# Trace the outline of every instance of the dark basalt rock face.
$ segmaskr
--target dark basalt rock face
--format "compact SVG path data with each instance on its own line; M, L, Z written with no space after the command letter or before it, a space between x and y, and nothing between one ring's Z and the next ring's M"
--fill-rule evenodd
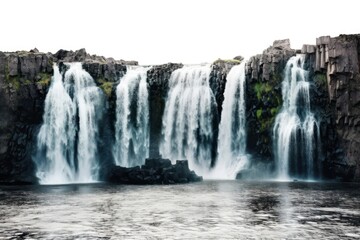
M273 45L266 49L263 53L250 58L246 65L246 96L247 134L247 149L249 153L253 155L254 159L259 159L270 162L272 159L272 129L277 113L280 111L282 104L281 83L283 79L283 71L289 59L296 54L296 50L290 48L290 43L288 39L282 40L274 41Z
M173 184L184 183L197 182L202 181L202 177L197 176L194 171L190 171L188 165L188 160L177 160L176 164L172 165L170 159L162 159L158 158L156 159L146 159L144 165L130 168L121 167L117 166L113 166L108 175L107 180L112 183L121 184Z
M241 56L237 56L239 57L234 58L234 60L223 60L219 59L214 62L211 67L211 71L209 79L210 87L213 93L216 100L217 106L217 112L218 118L220 121L222 109L222 104L224 100L224 94L226 83L226 79L227 75L233 66L240 64L243 59ZM240 59L242 60L237 60Z
M209 84L215 99L216 103L216 107L213 111L213 117L212 130L213 134L212 151L211 156L212 154L211 164L212 168L216 162L218 142L219 126L221 120L222 106L224 99L224 93L226 85L227 76L233 66L237 65L241 63L242 58L243 57L239 56L231 60L225 60L219 59L214 62L211 66L211 70L209 78Z
M161 136L162 121L162 117L164 112L166 99L169 87L169 80L172 72L178 69L183 67L183 64L169 63L167 64L154 66L148 70L147 75L147 79L149 94L149 107L150 141L150 148L149 153L150 157L157 158L160 156L159 151L159 147Z
M114 60L116 59L110 58L106 58L102 56L92 55L88 54L84 48L80 49L75 51L76 52L60 49L57 53L53 54L53 56L56 60L58 62L90 62L106 64L112 63L116 64L127 65L138 65L138 62L136 61Z
M360 117L360 76L359 72L360 42L360 34L356 35L343 35L333 38L327 36L321 37L316 40L316 48L314 69L315 74L322 75L328 89L328 99L327 104L320 105L326 108L331 108L327 112L329 116L327 118L327 133L323 138L326 151L326 175L333 177L337 176L347 180L356 179L360 179Z
M34 173L34 166L31 160L31 150L36 142L34 136L37 129L42 120L43 110L43 104L52 73L52 64L53 60L51 56L47 54L35 52L31 53L27 52L6 53L0 52L0 152L0 182L35 182Z
M318 58L316 54L319 48L315 45L303 45L301 53L305 55L305 69L309 71L310 91L311 110L315 114L315 118L318 119L320 126L321 149L319 162L321 167L320 172L322 178L334 178L335 176L329 173L329 165L333 158L336 157L336 152L338 139L337 138L333 106L329 100L329 95L326 78L326 72L316 70L316 62Z
M65 50L60 50L52 56L56 62L57 62L61 70L65 70L68 67L63 63L74 62L81 62L84 69L92 76L95 81L104 91L109 98L111 98L113 94L116 87L116 84L122 76L126 75L127 65L137 65L139 64L135 61L114 60L113 58L106 58L102 56L92 55L86 53L85 49L81 49L74 52Z

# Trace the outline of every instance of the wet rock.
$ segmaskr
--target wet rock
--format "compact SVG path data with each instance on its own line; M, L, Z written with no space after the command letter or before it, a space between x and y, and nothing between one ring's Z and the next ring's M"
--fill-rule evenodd
M152 68L148 70L147 75L147 82L152 93L156 95L158 95L162 97L166 97L168 91L169 85L169 80L172 73L175 70L183 67L183 64L175 63L167 63L167 64L152 66Z
M149 88L149 111L150 141L150 147L149 156L152 158L160 158L159 150L160 140L161 140L162 118L164 112L166 99L169 87L169 80L173 71L182 67L182 64L172 63L167 64L152 66L147 72L147 81Z
M332 161L326 161L324 164L324 172L325 176L342 181L348 182L349 181L353 181L356 177L356 171L357 166L344 161L336 161L330 162Z
M222 110L222 104L224 100L224 94L226 83L226 78L232 67L241 63L243 59L241 56L237 56L238 59L232 60L225 60L219 59L214 62L211 67L211 72L209 77L209 81L210 87L215 97L215 98L217 105L217 112L216 114L220 121L220 118Z
M170 159L165 159L158 158L156 159L145 159L145 165L128 168L117 166L113 166L109 173L106 180L112 183L123 184L171 184L186 183L202 181L202 177L197 176L194 171L190 171L188 165L188 160L177 160L176 164L172 165Z
M273 45L268 48L261 53L250 58L246 65L246 105L247 125L248 129L252 129L247 133L247 149L250 154L254 155L256 159L267 159L267 161L273 161L272 142L272 127L274 123L276 115L280 110L282 105L281 83L283 79L283 71L289 59L296 54L296 50L291 48L289 39L280 40L274 41Z
M168 159L155 158L151 158L149 159L145 159L145 165L142 166L143 169L149 169L166 168L171 167L171 161Z
M245 180L254 178L254 170L250 169L245 169L240 171L239 171L236 176L236 179L239 180Z

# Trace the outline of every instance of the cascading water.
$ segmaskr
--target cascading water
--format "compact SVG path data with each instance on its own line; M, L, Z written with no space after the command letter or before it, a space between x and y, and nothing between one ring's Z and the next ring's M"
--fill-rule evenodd
M149 108L147 78L147 72L149 68L139 67L128 67L126 75L121 80L116 90L117 100L115 133L115 144L113 150L114 159L116 164L125 167L130 167L143 164L144 160L149 154Z
M246 151L246 132L245 101L245 62L242 63L231 68L230 72L228 73L224 95L224 101L222 106L223 107L219 129L218 148L218 157L217 162L212 174L214 178L235 179L237 172L243 168L244 168L247 163Z
M310 105L310 84L308 81L308 73L304 68L304 55L299 55L290 59L287 63L284 73L285 75L282 84L283 105L280 113L276 116L275 123L273 130L274 152L276 161L278 178L286 180L292 177L297 177L307 179L311 179L316 177L316 173L319 169L315 162L319 163L319 152L314 150L320 148L320 133L319 124L312 111Z
M98 122L102 115L103 103L103 94L89 74L83 69L81 63L72 63L68 64L69 68L65 73L64 79L57 66L54 66L54 74L50 88L45 101L45 107L42 125L37 138L37 153L35 159L37 166L37 176L42 184L57 184L93 182L98 180L99 167L96 155L97 153L97 146L96 141L98 133Z
M209 65L203 66L186 66L180 69L175 70L171 75L169 82L169 91L165 106L162 131L163 139L160 145L160 153L162 157L169 158L173 160L180 159L188 159L190 168L194 169L201 174L205 173L210 169L213 156L214 136L213 132L214 118L213 114L216 108L216 102L209 84L209 77L211 69Z

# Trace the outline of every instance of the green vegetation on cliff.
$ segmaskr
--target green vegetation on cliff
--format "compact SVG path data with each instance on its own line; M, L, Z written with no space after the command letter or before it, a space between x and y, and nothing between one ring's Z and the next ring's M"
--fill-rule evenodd
M315 84L317 85L315 86L322 87L327 87L327 78L325 73L317 73L315 74L313 79Z
M52 76L50 74L46 73L40 73L40 75L41 79L38 81L36 82L42 86L46 87L49 86L50 82L51 82L51 78Z
M262 109L258 109L256 112L256 115L257 119L261 119L262 113Z
M262 96L267 93L271 92L272 88L272 86L268 83L256 83L254 86L254 90L256 94L258 100L261 100Z
M40 79L36 81L28 79L25 77L18 74L13 76L10 76L9 62L6 62L5 67L5 81L8 83L8 87L15 90L19 90L22 85L26 85L35 84L33 83L39 84L43 87L48 87L51 81L51 79L52 75L48 73L39 73L36 78L36 79Z
M20 82L18 77L17 76L15 77L8 77L7 80L8 84L9 82L9 87L15 89L15 90L19 90L20 88Z
M112 93L112 91L114 83L107 81L104 79L98 79L98 81L96 81L100 84L99 86L109 99L111 97Z
M269 130L272 129L276 116L280 110L282 108L279 106L277 107L273 107L269 109L260 109L256 110L256 116L258 121L260 125L260 129L259 130L260 132L264 132Z
M14 76L10 76L10 72L8 63L6 63L5 68L5 79L8 84L9 87L17 91L18 89L19 91L20 85L19 77L15 76L14 78Z
M247 100L250 104L246 105L251 113L248 123L248 127L253 130L248 132L251 140L250 140L249 144L253 144L253 148L256 152L265 156L271 157L272 151L271 147L272 137L272 131L276 117L280 110L282 105L281 85L282 77L278 72L270 74L270 80L266 80L261 77L248 82L248 91Z

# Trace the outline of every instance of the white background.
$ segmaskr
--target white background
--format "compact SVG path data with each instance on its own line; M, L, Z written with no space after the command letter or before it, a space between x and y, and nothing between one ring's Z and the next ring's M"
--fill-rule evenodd
M126 1L114 0L88 1L74 0L1 0L0 5L0 51L29 50L36 47L43 52L55 52L60 49L74 50L85 47L88 53L128 60L137 60L141 64L156 64L170 62L194 63L211 62L219 58L227 59L239 55L247 57L260 53L277 39L290 38L292 48L301 48L302 44L315 44L315 38L324 35L336 36L342 33L360 33L360 1L354 0L333 1L315 0L288 1L284 0L220 0L216 1L186 0L130 0Z

